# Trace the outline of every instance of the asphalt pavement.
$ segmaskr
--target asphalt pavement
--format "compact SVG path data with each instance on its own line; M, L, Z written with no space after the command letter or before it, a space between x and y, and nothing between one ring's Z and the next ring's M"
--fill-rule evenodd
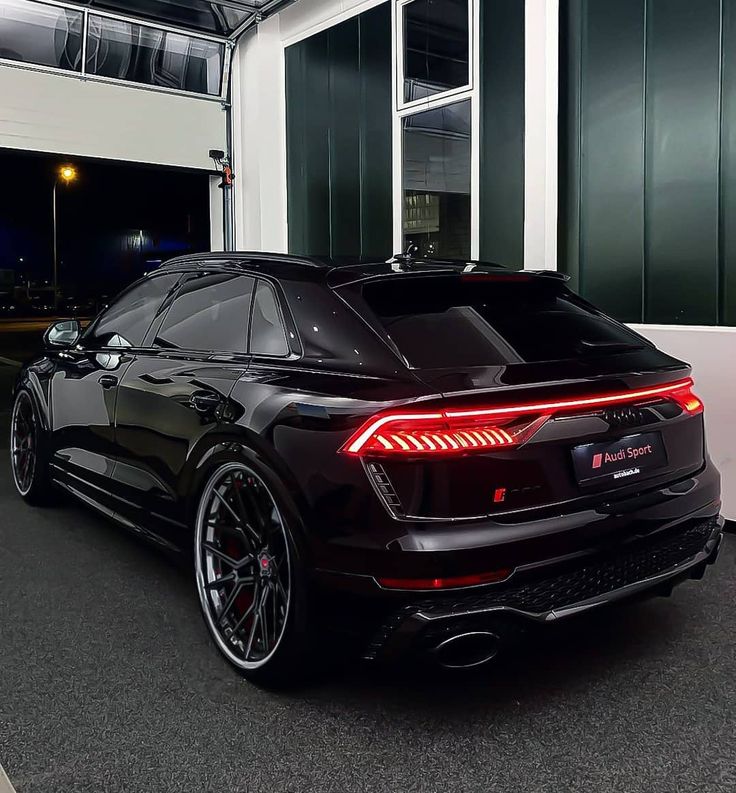
M256 793L278 791L452 793L456 791L593 792L736 791L736 582L736 536L728 536L720 560L703 581L684 584L672 597L604 611L540 636L530 645L473 674L371 667L348 661L300 690L277 694L253 687L228 668L215 651L202 622L189 572L85 508L69 503L53 509L30 509L13 491L7 457L7 411L0 409L0 564L0 760L18 793L116 792ZM7 373L0 366L0 390Z

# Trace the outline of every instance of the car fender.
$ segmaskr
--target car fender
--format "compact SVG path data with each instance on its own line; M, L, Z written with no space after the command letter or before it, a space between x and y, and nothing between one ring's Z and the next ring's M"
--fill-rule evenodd
M53 362L47 357L26 365L20 370L12 391L13 401L21 388L28 390L36 404L43 429L48 432L51 428L50 391L50 377L54 369Z
M266 479L268 485L276 490L288 514L289 525L300 535L305 534L308 521L308 503L287 467L274 450L257 434L239 425L220 425L204 436L191 449L180 478L180 496L186 504L186 516L193 521L198 505L199 497L209 475L218 464L228 459L241 458L244 463L252 465L255 471Z

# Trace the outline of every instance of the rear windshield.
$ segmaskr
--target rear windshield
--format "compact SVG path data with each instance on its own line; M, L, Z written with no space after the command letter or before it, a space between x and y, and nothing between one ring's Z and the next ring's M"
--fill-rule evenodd
M363 299L392 342L411 367L423 369L434 368L503 365L513 363L550 361L621 352L649 346L640 336L600 314L554 279L534 276L527 278L510 276L507 281L479 276L414 276L388 279L367 284L362 289Z

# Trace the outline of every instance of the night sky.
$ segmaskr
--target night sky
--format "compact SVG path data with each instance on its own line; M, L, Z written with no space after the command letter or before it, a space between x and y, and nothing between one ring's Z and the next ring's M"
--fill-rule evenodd
M59 267L59 283L63 296L80 297L114 293L147 270L154 269L158 263L179 253L209 249L209 198L207 174L80 158L32 154L0 149L0 270L12 269L33 281L51 280L53 268L52 209L52 188L59 166L69 163L77 167L78 177L69 187L60 182L57 192Z

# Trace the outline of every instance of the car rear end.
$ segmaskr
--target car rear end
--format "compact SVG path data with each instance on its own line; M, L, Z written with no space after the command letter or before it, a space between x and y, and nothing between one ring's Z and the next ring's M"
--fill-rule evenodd
M438 652L447 663L484 658L521 625L548 622L627 597L668 591L683 578L698 578L715 558L721 537L719 476L706 452L702 401L696 395L689 367L657 350L649 342L572 294L558 276L477 268L410 266L384 271L339 272L333 280L334 292L376 333L421 386L415 399L361 406L350 418L338 454L348 488L369 484L366 506L343 533L329 539L321 568L324 580L353 594L345 624L370 629L366 657L416 650Z

